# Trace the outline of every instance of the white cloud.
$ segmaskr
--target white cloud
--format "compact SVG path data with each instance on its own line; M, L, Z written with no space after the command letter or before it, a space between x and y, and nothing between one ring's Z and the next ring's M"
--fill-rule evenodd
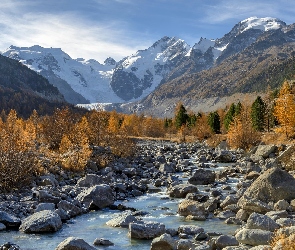
M228 20L242 20L251 16L266 17L274 17L279 18L287 22L294 22L294 13L292 13L292 20L290 15L286 15L287 12L295 8L295 2L283 0L279 1L257 0L240 1L232 0L222 0L212 5L208 5L205 9L206 16L204 20L209 23L217 23L224 22Z
M3 7L0 13L0 26L2 31L0 45L1 51L11 45L20 46L31 46L37 44L46 47L60 47L73 58L80 57L87 59L94 58L101 62L106 58L110 56L118 60L137 51L136 50L144 48L149 45L143 37L137 40L132 37L137 34L132 34L126 31L122 22L111 21L107 23L98 23L81 18L78 13L70 12L65 12L62 14L38 13L32 13L28 12L22 13L22 9L21 3L12 4L0 3L0 8ZM143 47L138 47L139 43Z

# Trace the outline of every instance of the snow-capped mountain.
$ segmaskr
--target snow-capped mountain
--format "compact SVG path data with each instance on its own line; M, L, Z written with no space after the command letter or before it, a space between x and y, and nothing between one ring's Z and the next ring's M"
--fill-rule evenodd
M190 49L190 46L182 40L177 38L164 37L145 50L141 50L132 55L125 58L119 62L113 73L112 79L110 84L115 93L121 98L126 101L140 99L146 96L154 90L171 70L178 66Z
M108 58L103 65L92 59L87 61L81 58L74 60L67 54L60 49L52 48L46 48L37 45L30 47L20 47L10 46L7 50L3 52L3 55L18 60L33 70L38 72L49 80L49 82L58 88L68 102L76 104L77 103L102 102L123 102L120 98L114 94L109 84L115 64L114 59Z
M175 37L164 37L156 42L150 47L144 50L140 50L133 54L124 58L118 62L111 58L107 58L102 64L93 59L85 60L83 58L73 59L67 54L60 49L52 48L44 48L37 45L30 47L18 47L12 46L2 53L5 56L18 60L30 68L38 72L49 80L49 82L58 88L68 102L75 104L96 103L124 103L128 102L139 101L153 93L158 86L173 80L181 76L199 72L216 67L232 55L242 52L257 40L262 34L286 27L285 23L277 19L268 17L264 18L251 17L236 24L231 31L219 39L210 39L202 38L194 46L190 47L185 41Z
M134 54L125 58L117 63L113 58L107 58L102 65L95 60L91 59L86 61L82 58L74 59L60 49L52 48L44 48L37 45L30 47L21 47L11 46L1 54L5 56L18 60L33 70L38 72L49 80L48 81L58 88L68 102L76 104L79 103L120 103L137 100L146 96L156 88L164 77L187 53L190 48L184 41L176 38L172 38L164 37L149 48L145 50L138 51Z

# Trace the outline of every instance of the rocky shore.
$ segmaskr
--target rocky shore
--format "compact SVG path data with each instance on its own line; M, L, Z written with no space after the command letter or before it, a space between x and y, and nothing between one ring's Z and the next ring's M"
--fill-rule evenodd
M223 249L227 250L262 249L272 249L269 244L276 230L288 236L295 233L295 184L294 173L285 171L278 160L291 149L287 147L271 145L261 145L246 153L242 150L233 151L227 150L224 144L215 148L211 148L201 143L180 144L168 142L150 141L139 141L137 155L131 159L118 159L110 166L103 168L90 163L86 173L82 176L57 169L54 173L38 177L30 188L0 195L0 230L18 229L25 234L55 232L61 229L64 223L74 217L93 210L107 208L123 211L120 215L105 223L110 227L124 227L130 238L139 239L152 239L151 249L185 249L208 250ZM227 235L220 232L206 232L203 228L196 225L184 225L176 229L168 228L162 223L142 220L142 215L149 211L138 211L120 204L114 205L115 201L123 201L132 197L140 196L148 192L160 192L163 187L167 187L167 195L172 199L179 199L178 214L191 221L205 221L211 218L218 218L228 224L236 224L241 226L233 235ZM55 249L93 249L97 246L108 246L113 244L109 239L97 238L91 243L75 237L69 237L59 244ZM1 243L0 249L22 249L22 247L10 242ZM229 181L232 177L239 180L235 188ZM225 163L223 170L218 170L218 163ZM275 249L283 249L278 245ZM185 177L186 181L179 177Z

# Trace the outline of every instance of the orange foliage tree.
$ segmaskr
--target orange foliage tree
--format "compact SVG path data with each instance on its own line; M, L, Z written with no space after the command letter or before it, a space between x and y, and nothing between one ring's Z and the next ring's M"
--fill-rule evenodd
M284 82L280 91L278 97L275 101L274 114L280 126L276 130L277 132L285 134L287 138L294 136L295 120L295 106L294 95L291 91L291 88L289 83L288 82Z

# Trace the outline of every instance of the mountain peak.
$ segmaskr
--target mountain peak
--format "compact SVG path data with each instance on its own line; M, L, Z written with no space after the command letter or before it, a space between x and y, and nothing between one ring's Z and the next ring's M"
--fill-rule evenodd
M108 66L115 65L116 65L116 61L111 57L108 57L104 62L105 65L110 65Z
M247 30L252 29L259 29L263 31L275 30L286 26L286 23L276 18L269 17L259 18L255 16L254 17L250 17L244 20L239 23L239 29L240 33L242 33Z

